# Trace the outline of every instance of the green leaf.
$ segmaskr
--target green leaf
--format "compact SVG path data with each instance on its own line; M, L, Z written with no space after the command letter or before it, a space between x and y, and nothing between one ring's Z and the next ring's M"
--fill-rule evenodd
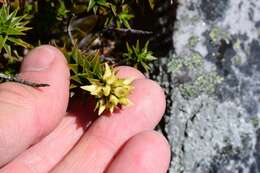
M89 0L88 9L87 10L88 12L94 7L96 3L95 0Z
M150 69L150 68L146 63L142 62L140 62L142 66L145 70L147 73Z
M148 0L151 8L154 9L155 5L155 0Z
M127 20L123 20L123 24L129 29L131 29L131 27L128 22Z
M109 3L105 0L89 0L88 9L87 8L88 13L92 8L95 15L96 14L99 7L104 7L109 8L110 4L111 3Z
M11 50L11 46L7 44L4 44L3 47L5 50L9 58L13 57L12 56L11 53L12 55Z
M70 84L70 90L78 87L78 86L74 84Z
M3 5L0 9L0 54L2 51L2 47L11 59L12 55L12 46L15 45L21 46L27 48L31 48L31 45L22 40L22 39L18 36L25 35L25 31L29 30L32 28L26 26L28 23L27 18L26 20L27 15L19 16L17 16L18 12L18 9L14 10L15 11L10 12L10 7L7 5Z
M17 45L19 45L26 48L32 48L32 46L26 42L19 38L8 37L8 40L12 42Z
M112 11L115 16L117 15L116 10L116 6L112 4L111 3L111 7L110 5Z
M68 61L70 69L74 74L71 78L72 82L74 82L74 84L78 86L87 85L89 84L89 79L101 79L101 78L103 74L103 63L100 62L100 56L98 52L94 54L92 53L86 52L88 53L83 52L79 49L76 47L74 47L71 52L64 53L69 62Z
M146 59L150 61L156 60L157 58L153 56L149 53L150 54L148 54Z
M129 45L128 41L126 44L128 53L131 53L129 54L133 53L133 52L130 46Z
M127 53L125 53L124 52L123 57L127 59L125 59L128 65L133 66L141 70L145 70L147 73L150 69L150 68L148 64L149 63L157 58L153 56L151 51L148 50L149 42L147 41L144 46L145 47L141 48L139 40L137 40L136 45L131 47L128 43L126 43L127 51Z
M97 4L101 6L108 7L109 7L109 3L107 2L105 1L107 0L99 0L101 1L97 1Z
M78 72L78 65L76 64L69 64L69 68L73 71L73 73L77 74Z
M80 75L73 75L75 76L71 76L71 79L76 82L80 84L82 84L81 80L79 76Z
M56 19L61 21L62 20L66 17L67 17L67 12L68 14L69 10L67 10L64 2L65 1L59 0L59 6L57 10L57 15Z
M145 50L147 51L148 50L149 42L148 40L145 44L144 49Z
M3 47L4 46L7 39L5 38L7 37L3 38L0 34L0 54Z

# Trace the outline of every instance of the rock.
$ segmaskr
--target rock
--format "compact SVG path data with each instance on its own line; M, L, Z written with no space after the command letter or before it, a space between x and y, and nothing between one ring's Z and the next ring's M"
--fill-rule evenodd
M162 132L166 134L172 147L172 159L171 166L169 170L170 173L213 173L218 172L223 173L246 172L255 173L260 172L260 78L260 0L179 0L179 4L177 12L177 19L173 38L175 51L168 57L162 58L159 65L156 67L158 72L153 78L157 79L166 90L168 97L168 106L166 114L163 120Z

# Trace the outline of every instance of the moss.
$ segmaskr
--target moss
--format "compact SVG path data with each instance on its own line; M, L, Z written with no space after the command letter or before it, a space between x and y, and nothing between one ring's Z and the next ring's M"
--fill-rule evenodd
M168 65L168 71L173 73L177 73L179 72L185 68L189 70L197 69L201 67L202 67L203 63L203 59L201 55L197 52L193 52L190 56L180 57L173 55L172 60Z
M242 60L241 56L237 55L232 59L232 62L236 65L241 65L242 64Z
M218 37L220 32L220 29L215 27L215 28L212 29L209 35L212 41L215 43L218 41Z
M187 60L187 65L189 68L191 70L195 68L195 69L200 68L202 67L203 63L203 58L199 53L195 52L191 55L191 58L188 62Z
M241 49L241 45L240 47L241 42L238 38L233 46L234 49L239 49L237 50Z
M199 37L197 36L191 36L188 41L188 45L190 48L194 47L198 44L199 40Z
M204 67L204 60L202 56L197 52L193 52L190 56L181 57L173 56L173 60L168 64L168 71L172 72L176 77L177 77L179 73L183 72L187 73L192 80L179 85L178 87L181 93L185 98L196 97L201 93L205 93L210 94L214 92L217 85L220 84L223 80L223 78L218 75L214 70L207 72L203 69Z
M228 43L229 38L230 38L229 34L222 29L218 27L213 27L209 33L209 36L211 40L214 44L216 44L222 39L226 40Z
M215 91L216 85L220 84L223 80L223 78L219 76L214 72L209 72L211 73L199 75L193 82L186 84L184 84L180 86L180 90L183 96L186 97L197 97L200 93L204 93L211 94Z
M173 59L168 65L168 72L170 72L174 74L181 70L181 68L182 68L184 64L181 58L182 57L178 57L175 55L173 55L172 59Z
M259 125L259 118L256 116L252 116L254 117L250 118L251 123L256 129Z

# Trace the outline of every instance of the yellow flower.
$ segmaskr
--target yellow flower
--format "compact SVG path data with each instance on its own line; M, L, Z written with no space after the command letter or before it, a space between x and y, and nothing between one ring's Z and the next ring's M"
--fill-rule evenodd
M81 86L82 89L90 92L91 93L97 92L96 91L96 87L97 89L96 85L89 85L85 86Z
M104 73L100 79L89 79L90 84L92 85L83 86L81 87L82 89L87 91L97 99L96 108L94 109L98 109L98 114L100 115L107 109L112 113L117 106L122 105L126 106L131 104L130 100L127 98L133 88L131 85L133 79L128 78L126 79L120 79L117 77L113 68L109 67L109 65L105 63L105 68Z
M124 96L128 95L129 90L127 89L129 88L122 87L118 87L114 89L114 92L116 96L120 98L121 97L126 97Z
M115 106L119 103L119 99L115 96L114 95L110 95L109 102L110 104Z
M103 89L103 92L105 96L109 96L110 95L111 87L110 85L107 85L101 89Z
M128 104L132 104L128 98L120 98L119 101L119 103L125 106L130 105Z
M105 71L103 77L104 80L106 80L112 77L112 73L113 74L108 64L106 62L105 64Z
M101 90L102 90L102 87L100 87L96 85L89 85L85 86L80 87L84 90L89 91L91 95L94 95L100 98L100 96L101 98L103 94Z
M98 101L97 104L96 109L98 106L99 110L98 111L98 115L100 115L105 111L106 107L105 101L106 100L102 99Z
M110 95L108 106L111 113L113 112L115 107L118 105L119 101L117 97L113 95Z

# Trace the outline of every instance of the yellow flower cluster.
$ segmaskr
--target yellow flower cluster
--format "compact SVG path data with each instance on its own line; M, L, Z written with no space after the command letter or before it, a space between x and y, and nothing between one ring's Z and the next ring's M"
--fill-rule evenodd
M107 109L112 113L117 106L122 105L126 106L132 103L129 101L128 97L130 93L133 88L131 84L133 80L131 79L119 79L116 75L116 74L115 70L111 69L108 64L105 64L105 71L101 79L93 79L89 80L91 84L92 85L83 86L81 87L82 89L87 91L97 99L96 108L94 109L98 109L98 115L100 115Z

